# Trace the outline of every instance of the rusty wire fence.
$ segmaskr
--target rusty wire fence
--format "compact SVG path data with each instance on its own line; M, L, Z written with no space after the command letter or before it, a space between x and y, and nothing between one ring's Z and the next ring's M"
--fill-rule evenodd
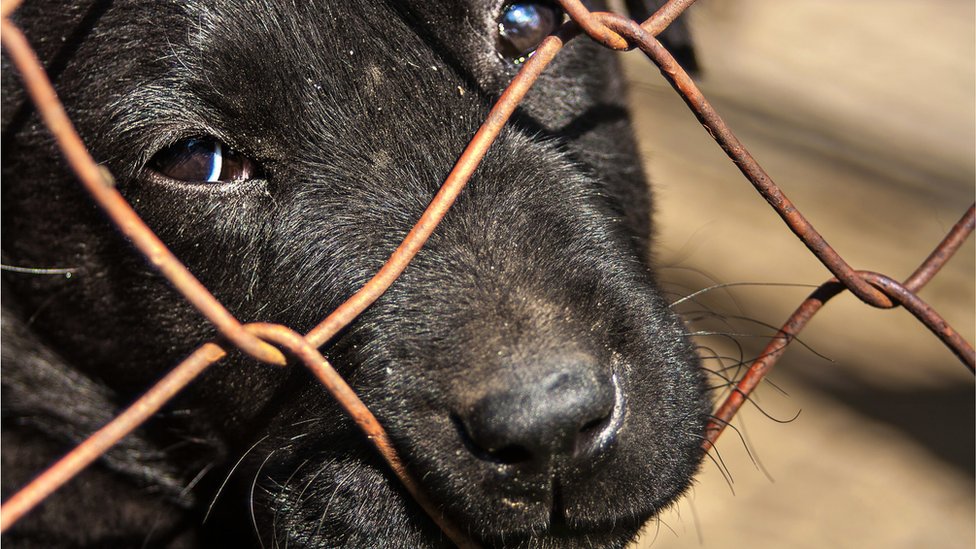
M753 186L834 277L811 293L780 328L714 413L707 429L703 449L710 450L725 427L808 321L831 299L847 289L867 305L884 309L904 307L947 346L970 371L976 362L973 347L917 294L967 240L976 223L973 205L910 277L901 282L880 273L855 269L828 244L739 141L683 69L655 37L696 0L670 0L642 24L612 13L588 11L579 0L558 0L570 20L542 42L501 95L418 222L374 277L305 336L283 325L239 322L186 268L148 228L114 186L113 176L93 159L73 127L45 73L24 35L9 18L21 2L8 0L0 6L2 44L18 71L37 109L82 184L119 229L173 286L216 327L223 340L262 362L282 367L287 363L286 354L307 366L349 414L407 489L450 539L462 548L476 546L431 503L403 465L381 425L318 350L378 298L396 280L435 229L533 83L566 43L582 34L613 50L640 49L658 68L710 134ZM4 531L150 417L209 366L222 359L228 353L217 341L202 344L122 413L4 502L0 511L0 531Z

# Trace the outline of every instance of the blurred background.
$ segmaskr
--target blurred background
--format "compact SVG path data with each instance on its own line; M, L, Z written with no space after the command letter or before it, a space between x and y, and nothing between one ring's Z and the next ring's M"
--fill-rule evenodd
M755 156L814 225L854 267L882 272L901 279L910 274L973 202L976 153L976 4L971 0L700 0L689 14L703 72L698 80L705 94ZM689 496L647 528L638 548L813 547L973 548L976 544L974 481L976 408L973 375L905 310L875 311L845 293L828 304L800 336L806 347L794 344L735 424L738 431L727 430ZM662 275L675 299L716 283L763 283L714 290L681 305L694 330L735 334L704 336L698 341L726 359L705 361L715 371L757 354L767 338L812 289L830 276L753 190L650 63L634 52L625 55L639 137L656 194L657 252ZM971 342L974 338L974 247L973 239L920 294Z

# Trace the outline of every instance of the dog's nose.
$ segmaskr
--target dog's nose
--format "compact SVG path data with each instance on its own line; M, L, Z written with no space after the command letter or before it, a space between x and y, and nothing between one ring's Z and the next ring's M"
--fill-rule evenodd
M619 428L621 416L618 390L615 377L594 375L592 367L580 370L563 370L551 373L540 380L492 393L480 399L465 413L459 417L464 436L468 437L474 454L482 459L525 467L547 468L554 464L586 459L612 442Z

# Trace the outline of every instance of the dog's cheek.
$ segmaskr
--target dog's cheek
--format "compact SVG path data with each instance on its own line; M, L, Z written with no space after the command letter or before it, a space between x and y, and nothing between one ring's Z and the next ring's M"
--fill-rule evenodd
M267 269L266 254L272 236L269 225L279 216L265 181L259 180L211 185L139 180L122 190L142 219L207 288L226 306L237 314L246 313L243 309L248 297Z

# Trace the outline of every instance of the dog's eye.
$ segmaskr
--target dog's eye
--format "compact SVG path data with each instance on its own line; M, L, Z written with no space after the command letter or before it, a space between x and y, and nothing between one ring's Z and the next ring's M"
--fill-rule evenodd
M524 62L538 46L545 37L557 30L563 19L563 13L556 5L543 1L533 2L514 2L507 4L498 20L498 50L505 57L512 60L517 64Z
M172 179L187 182L236 182L254 178L259 175L257 163L214 138L202 137L182 140L158 152L150 161L149 167L162 175Z

